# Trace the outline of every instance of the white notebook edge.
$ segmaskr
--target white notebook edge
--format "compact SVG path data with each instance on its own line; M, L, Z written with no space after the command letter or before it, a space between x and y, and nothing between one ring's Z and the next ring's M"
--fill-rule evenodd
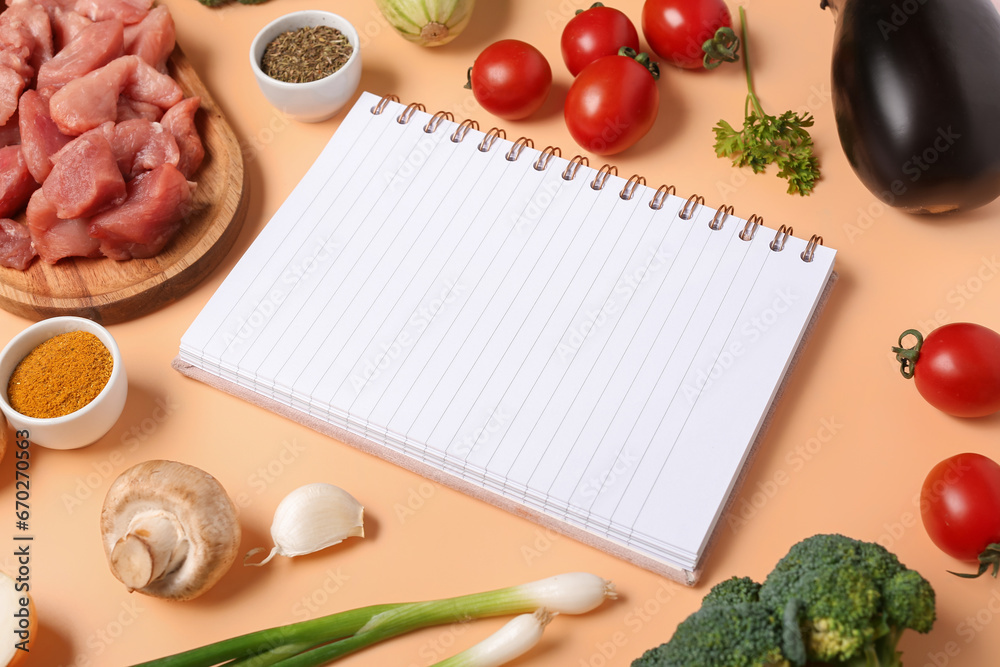
M739 474L720 512L702 553L701 561L695 569L687 569L656 559L609 539L530 507L381 444L362 437L186 362L177 355L171 366L183 375L225 392L237 398L287 418L306 427L428 479L578 541L683 585L696 586L704 569L704 563L719 535L719 521L726 513L737 496L766 432L785 387L825 306L837 277L836 270L832 272L815 304L808 322L777 389L755 438L748 450Z

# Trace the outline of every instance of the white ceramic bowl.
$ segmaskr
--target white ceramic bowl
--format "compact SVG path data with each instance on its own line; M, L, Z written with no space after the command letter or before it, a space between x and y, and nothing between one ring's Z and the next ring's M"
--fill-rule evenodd
M119 348L111 334L102 326L86 318L64 316L43 320L30 326L13 338L0 352L0 408L14 430L28 430L31 443L54 449L76 449L91 444L106 434L118 420L123 410L127 393L127 379ZM7 396L7 383L15 367L35 346L57 335L73 331L85 331L94 334L111 353L113 362L112 373L105 387L94 400L79 410L64 416L53 418L35 418L22 415L10 406Z
M266 25L252 41L249 54L252 71L263 94L273 106L293 119L305 122L316 122L328 119L337 113L353 95L359 85L362 67L359 38L356 29L343 17L329 12L317 10L303 10L284 15ZM280 34L305 27L315 27L320 25L334 27L346 36L353 48L352 54L342 67L325 78L305 83L289 83L272 78L262 71L260 65L265 48Z

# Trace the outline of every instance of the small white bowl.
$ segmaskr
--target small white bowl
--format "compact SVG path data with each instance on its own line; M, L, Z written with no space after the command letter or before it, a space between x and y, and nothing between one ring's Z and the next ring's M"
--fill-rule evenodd
M273 106L293 119L305 122L316 122L328 119L337 113L353 95L359 85L362 67L360 44L358 33L351 23L339 15L319 10L303 10L284 15L266 25L252 41L249 56L252 70L262 93ZM351 56L342 67L325 78L305 83L291 83L272 78L263 72L260 65L265 48L280 34L305 27L322 26L335 28L345 35L353 48Z
M30 326L13 338L0 352L0 408L14 430L27 430L30 442L50 449L77 449L95 442L107 433L118 420L123 410L127 393L127 378L118 345L108 330L87 318L64 316L43 320ZM88 404L75 412L56 418L34 418L23 415L10 406L7 395L7 383L17 364L36 346L57 335L72 331L85 331L94 334L111 353L113 362L111 375L104 389Z

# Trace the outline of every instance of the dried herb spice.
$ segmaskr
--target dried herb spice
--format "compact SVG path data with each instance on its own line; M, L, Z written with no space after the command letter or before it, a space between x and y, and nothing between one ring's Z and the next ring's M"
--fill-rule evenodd
M73 331L52 337L32 349L16 367L9 380L7 390L9 403L16 411L29 417L42 418L54 418L75 412L93 401L106 385L111 376L113 361L111 353L94 334L82 331Z
M274 79L291 83L303 83L319 80L334 73L344 65L353 53L353 48L346 36L334 27L320 25L313 27L305 27L280 34L266 46L260 64L263 72Z

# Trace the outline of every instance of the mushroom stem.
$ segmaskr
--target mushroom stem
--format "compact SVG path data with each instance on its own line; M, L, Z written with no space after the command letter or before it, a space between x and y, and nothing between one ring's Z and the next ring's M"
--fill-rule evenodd
M179 567L187 555L188 541L181 525L173 514L156 510L137 514L130 523L126 535L118 540L111 553L111 568L116 577L126 585L130 591L143 588Z

